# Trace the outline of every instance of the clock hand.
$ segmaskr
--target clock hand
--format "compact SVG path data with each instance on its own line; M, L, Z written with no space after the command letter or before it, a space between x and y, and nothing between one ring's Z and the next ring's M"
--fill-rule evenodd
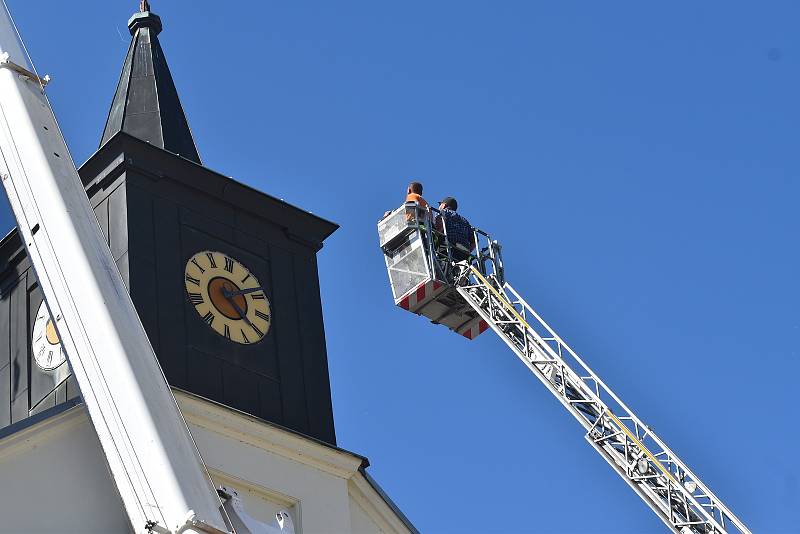
M235 291L230 292L223 288L222 291L224 297L229 298L235 296L247 294L256 292L263 291L263 287L258 287L256 288L252 288Z
M235 301L235 300L226 295L227 292L223 289L223 295L232 305L236 311L240 314L240 318L246 322L249 326L253 327L253 325L249 319L239 305Z

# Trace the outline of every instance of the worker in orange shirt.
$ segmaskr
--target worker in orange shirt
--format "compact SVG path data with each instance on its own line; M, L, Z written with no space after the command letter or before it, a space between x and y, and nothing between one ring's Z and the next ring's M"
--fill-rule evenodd
M414 181L409 184L407 190L407 194L405 202L415 202L418 206L418 210L427 212L429 206L428 202L422 197L423 186L420 182ZM413 220L414 218L413 213L407 213L407 220ZM386 211L382 218L387 217L392 211ZM427 214L426 216L423 218L427 218Z
M428 202L422 197L423 187L421 183L415 181L410 183L408 187L407 192L406 202L416 202L422 208L428 208Z
M420 182L415 181L410 183L407 189L406 203L413 202L417 204L416 212L412 211L407 211L406 217L407 221L412 221L416 219L416 215L419 214L419 223L424 224L428 218L428 209L429 205L427 201L422 197L423 187Z

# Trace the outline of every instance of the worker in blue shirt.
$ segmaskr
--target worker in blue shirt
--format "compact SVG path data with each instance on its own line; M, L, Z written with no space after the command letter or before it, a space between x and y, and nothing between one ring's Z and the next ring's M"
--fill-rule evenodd
M436 218L435 225L437 231L441 233L445 233L445 228L448 241L451 246L451 255L454 260L458 261L462 261L467 259L475 248L475 240L473 230L468 220L464 217L456 212L458 207L456 199L452 197L445 197L439 204L440 215Z

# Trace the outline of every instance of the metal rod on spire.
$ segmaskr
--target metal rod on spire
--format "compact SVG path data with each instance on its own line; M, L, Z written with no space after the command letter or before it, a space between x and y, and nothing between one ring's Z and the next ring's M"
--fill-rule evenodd
M149 12L150 10L150 5L148 0L141 0L140 3L140 12Z

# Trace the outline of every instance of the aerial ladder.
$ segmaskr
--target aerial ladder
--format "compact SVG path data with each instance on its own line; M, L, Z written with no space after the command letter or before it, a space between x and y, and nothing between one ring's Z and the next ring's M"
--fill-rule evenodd
M413 202L406 202L378 223L378 232L395 301L399 307L425 317L471 340L491 328L583 427L587 441L673 532L681 534L751 533L744 524L663 441L658 435L635 414L558 335L505 279L500 245L483 231L473 227L474 249L448 239L447 224L435 224L441 213L434 208L423 208Z

